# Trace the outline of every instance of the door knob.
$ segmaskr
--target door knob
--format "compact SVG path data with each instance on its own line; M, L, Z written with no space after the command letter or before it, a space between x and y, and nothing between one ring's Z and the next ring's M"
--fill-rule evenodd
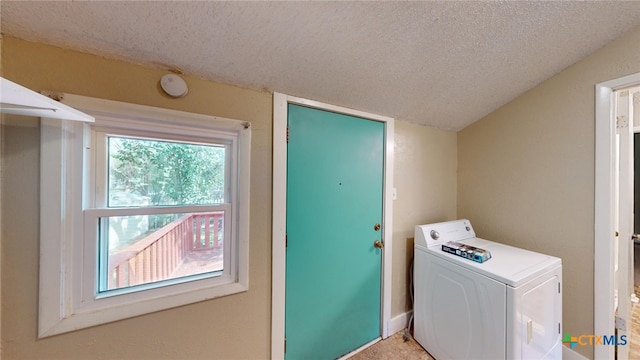
M384 245L380 240L376 240L374 241L374 245L377 249L378 248L382 249L384 246Z

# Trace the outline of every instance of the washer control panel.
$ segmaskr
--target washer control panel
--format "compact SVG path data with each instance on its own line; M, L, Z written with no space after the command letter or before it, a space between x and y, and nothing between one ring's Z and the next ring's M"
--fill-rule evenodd
M478 248L458 242L451 241L444 244L442 244L442 251L452 254L480 263L482 263L490 259L491 259L491 253L487 250Z
M437 223L422 225L416 225L415 230L414 245L420 247L429 248L434 247L439 251L441 245L450 242L462 241L466 239L475 238L475 233L468 219L459 220Z

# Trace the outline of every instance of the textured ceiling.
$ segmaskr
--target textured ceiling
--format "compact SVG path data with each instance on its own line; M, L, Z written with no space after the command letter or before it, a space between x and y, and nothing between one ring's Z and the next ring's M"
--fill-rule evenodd
M2 34L148 65L175 67L187 74L250 88L276 91L446 129L458 130L477 120L570 65L578 61L640 23L640 2L259 2L65 2L18 2L2 0L0 6Z

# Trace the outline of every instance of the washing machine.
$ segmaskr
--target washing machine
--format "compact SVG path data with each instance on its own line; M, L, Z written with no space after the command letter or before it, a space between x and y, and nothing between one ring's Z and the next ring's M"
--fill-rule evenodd
M562 359L562 274L561 259L483 239L477 237L468 219L416 226L414 242L414 337L436 360L489 359Z

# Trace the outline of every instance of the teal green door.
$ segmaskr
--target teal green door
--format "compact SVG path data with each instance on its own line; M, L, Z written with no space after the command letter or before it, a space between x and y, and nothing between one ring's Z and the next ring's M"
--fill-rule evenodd
M375 224L382 224L383 192L384 123L290 104L288 110L289 141L287 151L287 225L285 317L286 360L309 359L334 359L352 351L380 336L381 302L381 274L382 250L374 246L374 240L381 240L382 230L376 230Z

